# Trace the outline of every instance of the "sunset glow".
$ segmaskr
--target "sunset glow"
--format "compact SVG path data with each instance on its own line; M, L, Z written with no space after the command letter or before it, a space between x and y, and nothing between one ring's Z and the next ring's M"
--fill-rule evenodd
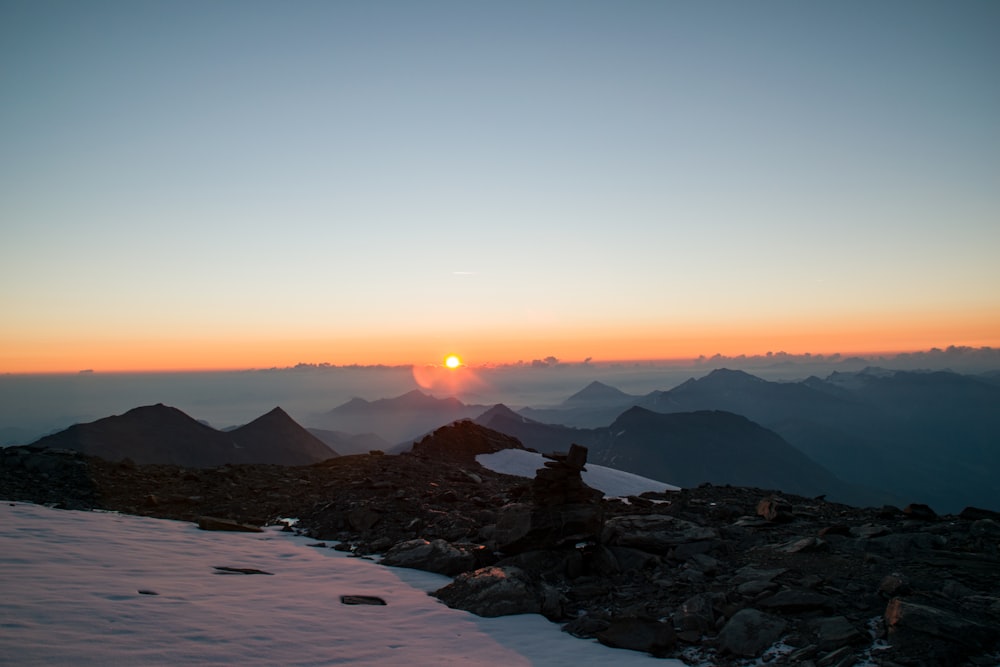
M791 354L857 354L908 352L952 345L1000 347L1000 316L966 314L964 320L948 310L931 323L900 316L882 321L873 320L808 323L785 321L771 330L768 326L733 323L731 327L681 327L633 326L631 331L602 330L596 326L583 332L555 329L530 336L468 336L465 347L474 365L513 364L553 356L565 361L609 361L690 359L717 354L729 356L785 352ZM131 339L112 337L107 340L70 336L50 336L41 340L7 339L0 345L0 373L73 372L89 369L99 372L211 370L289 367L301 363L328 363L336 365L434 365L433 359L440 359L438 336L415 333L406 340L375 336L367 340L340 338L330 331L329 337L273 338L183 337L169 338L151 333ZM440 361L438 368L452 376L467 367L461 362Z
M0 173L0 373L163 371L287 367L303 364L414 366L429 384L474 382L473 368L548 359L608 361L679 359L720 354L903 352L950 346L1000 346L1000 135L999 131L1000 4L976 2L879 4L639 3L625 13L612 4L400 3L316 3L292 10L281 3L110 3L17 4L0 23L0 59L9 65ZM94 25L115 25L105 40L95 41Z

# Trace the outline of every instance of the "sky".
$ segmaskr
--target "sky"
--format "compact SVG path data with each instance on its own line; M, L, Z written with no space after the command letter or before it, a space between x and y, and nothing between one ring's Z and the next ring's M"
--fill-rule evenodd
M891 352L957 345L1000 345L1000 6L987 0L846 2L738 1L354 2L0 0L0 373L257 368L326 362L337 364L427 364L457 352L470 364L539 359L671 359L719 354Z
M685 664L677 660L658 660L647 654L605 647L595 641L575 638L537 613L486 619L448 607L426 594L452 581L443 575L383 566L330 549L311 547L312 540L271 529L261 534L206 532L189 523L107 513L58 510L33 504L0 503L0 567L6 592L0 599L0 617L7 631L0 633L2 654L19 665L195 664L200 665L327 665L334 664L519 666L652 665L678 667ZM344 606L340 595L368 595L382 598L387 604ZM272 575L218 575L216 567L252 568Z

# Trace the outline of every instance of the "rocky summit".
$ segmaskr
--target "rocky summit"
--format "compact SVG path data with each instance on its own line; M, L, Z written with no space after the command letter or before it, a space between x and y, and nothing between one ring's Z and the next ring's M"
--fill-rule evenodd
M772 490L712 485L627 498L606 498L580 481L587 453L582 447L552 456L534 480L503 475L480 467L473 456L509 441L479 426L461 421L429 436L410 454L344 456L308 466L230 465L202 469L105 461L74 451L15 446L0 450L0 498L80 509L96 508L200 522L208 529L248 529L297 516L297 528L326 546L368 556L383 554L382 564L423 569L453 576L453 582L433 594L445 603L486 616L538 612L576 636L694 664L748 665L997 665L1000 659L1000 514L970 507L956 515L940 515L916 498L910 506L861 509Z

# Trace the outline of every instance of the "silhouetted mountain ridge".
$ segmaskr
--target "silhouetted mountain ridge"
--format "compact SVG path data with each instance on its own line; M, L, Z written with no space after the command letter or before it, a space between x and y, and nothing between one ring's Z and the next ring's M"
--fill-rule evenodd
M525 447L546 453L565 451L574 443L589 447L591 463L642 475L682 486L696 486L705 482L769 488L809 495L826 494L843 502L855 504L882 504L895 498L845 483L773 432L742 416L723 411L705 411L665 414L634 406L622 412L610 425L593 429L575 428L533 421L498 404L479 417L477 423L517 438Z
M718 369L702 377L690 379L671 389L653 391L633 403L659 413L678 413L705 410L721 410L742 415L780 435L800 451L849 484L883 490L895 497L931 504L942 511L957 511L965 506L1000 507L1000 448L1000 387L989 374L970 376L947 371L902 371L870 366L855 372L836 371L824 379L813 376L800 381L777 382L765 380L740 370ZM594 422L623 407L592 404L585 408L525 409L519 413L543 423L595 427Z
M388 442L396 443L409 442L455 420L476 417L490 407L483 405L467 405L454 397L438 398L415 389L399 396L371 401L355 398L327 412L310 417L308 423L311 428L340 431L348 433L374 433Z
M607 428L599 430L597 441L592 445L590 460L602 465L644 474L682 486L696 486L704 482L775 489L808 496L840 492L844 485L820 465L803 454L775 433L740 415L717 410L664 414L636 406L625 411Z
M346 403L331 410L328 414L338 415L343 414L375 413L399 410L446 409L462 409L465 405L455 397L438 398L415 389L394 398L384 398L371 401L356 397Z
M74 450L112 461L128 459L138 464L165 464L204 468L243 463L267 463L285 465L307 465L339 455L299 425L279 407L249 423L227 432L216 430L195 420L177 408L157 404L133 408L122 415L108 417L84 424L76 424L58 433L43 437L32 444L43 447Z
M513 436L528 448L544 453L549 453L568 450L570 444L590 445L594 438L593 430L573 428L560 425L547 424L533 420L511 410L506 406L498 404L475 419L476 423L491 429Z

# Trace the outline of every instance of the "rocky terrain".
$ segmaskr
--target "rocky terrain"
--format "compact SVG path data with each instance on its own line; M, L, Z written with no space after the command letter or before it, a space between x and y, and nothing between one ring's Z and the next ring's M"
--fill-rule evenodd
M202 469L105 461L73 451L16 446L0 450L0 498L78 509L98 508L158 517L202 522L204 528L249 530L296 516L296 528L317 540L316 545L382 558L384 564L432 570L455 578L434 594L446 603L484 616L539 612L577 637L595 637L605 644L699 664L742 665L761 660L774 665L1000 665L1000 514L968 508L958 515L940 516L924 504L863 509L761 489L709 486L621 499L604 498L578 478L588 452L578 447L553 457L534 480L503 475L479 466L475 455L521 445L512 438L465 421L437 430L405 454L343 456L307 466L231 465Z

